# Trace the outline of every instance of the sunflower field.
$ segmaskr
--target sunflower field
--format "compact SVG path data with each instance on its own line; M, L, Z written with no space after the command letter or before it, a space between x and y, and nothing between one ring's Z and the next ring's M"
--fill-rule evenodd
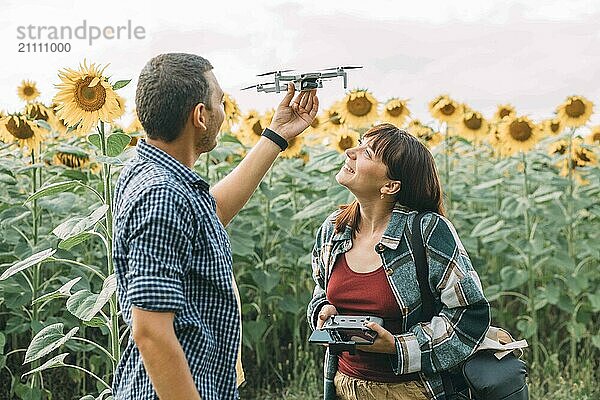
M530 368L531 399L599 399L598 372L600 361L600 167L600 127L588 124L595 105L583 96L572 95L558 105L551 119L536 122L509 104L501 104L490 117L447 95L440 95L429 102L430 115L413 116L407 99L393 98L381 103L367 89L354 89L319 113L313 124L284 151L244 209L228 228L234 254L234 269L241 296L243 323L242 354L247 381L240 391L243 399L317 399L321 396L323 348L307 345L309 330L304 313L312 292L310 256L316 229L334 208L351 200L351 195L333 179L343 163L345 150L356 145L361 135L372 125L385 121L404 128L428 145L435 157L445 192L445 206L479 274L493 309L493 323L530 342L525 356ZM26 80L16 89L24 107L0 114L0 399L52 399L111 400L110 383L128 333L117 304L112 259L112 189L122 164L132 157L136 141L144 135L143 128L118 92L129 80L110 81L104 67L84 62L79 68L59 70L51 104L41 103L35 82ZM232 97L225 96L226 117L219 146L208 154L202 155L195 168L208 182L215 183L236 166L269 123L274 111L241 110ZM120 125L122 117L133 118L132 124Z

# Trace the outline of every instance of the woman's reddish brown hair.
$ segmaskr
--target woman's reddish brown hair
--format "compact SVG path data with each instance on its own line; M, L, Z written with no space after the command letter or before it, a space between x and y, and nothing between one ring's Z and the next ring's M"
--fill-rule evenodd
M380 158L387 168L388 179L401 181L401 189L395 196L395 201L413 210L435 212L441 215L445 215L441 185L433 156L427 148L415 137L391 124L385 124L374 126L365 133L364 138L372 138L371 145L376 157ZM360 221L360 205L355 199L352 203L340 206L342 210L335 220L335 232L343 232L348 225L351 229L353 236L358 232Z

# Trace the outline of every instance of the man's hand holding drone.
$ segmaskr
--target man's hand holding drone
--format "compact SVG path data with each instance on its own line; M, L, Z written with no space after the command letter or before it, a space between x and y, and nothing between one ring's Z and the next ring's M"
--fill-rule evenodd
M295 137L305 130L313 121L317 113L319 102L316 94L316 90L304 91L300 92L292 102L296 90L293 83L288 83L288 91L276 110L269 128L281 136L288 141Z

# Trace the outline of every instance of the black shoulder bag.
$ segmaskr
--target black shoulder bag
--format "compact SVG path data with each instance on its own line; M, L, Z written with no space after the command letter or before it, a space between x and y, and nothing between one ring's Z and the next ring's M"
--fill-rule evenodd
M529 400L527 381L527 369L525 363L511 353L500 359L495 358L494 350L477 351L455 369L441 373L445 393L449 400L471 399L476 400ZM429 286L429 268L426 257L421 231L421 220L426 213L421 212L415 216L412 225L411 243L414 254L417 278L419 285L422 304L421 322L430 322L434 315L434 299Z

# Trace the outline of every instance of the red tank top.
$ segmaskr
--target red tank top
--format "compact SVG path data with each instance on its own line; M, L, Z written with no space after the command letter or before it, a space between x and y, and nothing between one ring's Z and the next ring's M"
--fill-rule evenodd
M384 328L394 334L399 334L401 327L401 316L400 309L389 285L386 273L382 267L374 271L366 273L359 273L352 270L347 264L345 254L341 254L336 261L327 288L327 298L330 303L335 306L339 314L354 315L371 315L380 317L384 319ZM402 376L395 375L391 367L394 357L387 354L368 352L357 350L355 356L345 352L340 355L338 370L351 377L372 381L392 383L406 380Z

